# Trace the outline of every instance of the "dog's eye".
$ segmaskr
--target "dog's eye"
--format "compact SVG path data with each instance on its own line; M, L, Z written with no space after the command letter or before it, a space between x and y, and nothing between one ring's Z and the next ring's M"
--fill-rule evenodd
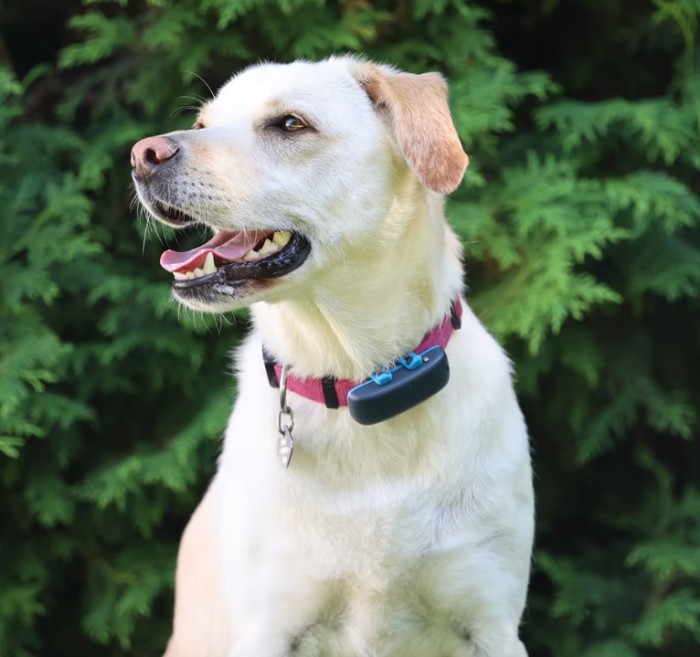
M301 118L290 114L291 115L286 115L279 120L272 123L271 125L286 132L298 132L309 127Z
M204 125L199 119L195 121L191 129L196 130L204 129Z

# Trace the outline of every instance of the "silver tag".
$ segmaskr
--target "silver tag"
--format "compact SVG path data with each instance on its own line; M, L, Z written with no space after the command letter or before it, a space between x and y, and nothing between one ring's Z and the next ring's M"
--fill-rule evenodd
M288 468L293 453L294 443L290 427L284 427L284 429L280 432L278 440L278 455L281 463L284 468Z

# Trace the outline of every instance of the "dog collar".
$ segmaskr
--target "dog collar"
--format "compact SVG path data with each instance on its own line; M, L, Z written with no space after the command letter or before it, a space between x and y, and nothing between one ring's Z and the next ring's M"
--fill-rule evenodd
M461 327L462 307L460 299L456 298L451 305L450 311L439 324L427 333L417 347L394 363L362 380L338 379L333 377L313 378L301 378L289 373L286 378L286 389L315 402L322 403L331 410L348 405L354 419L363 424L372 424L394 416L420 403L440 390L449 380L449 368L444 350L453 332ZM270 387L279 388L283 367L263 348L263 360Z

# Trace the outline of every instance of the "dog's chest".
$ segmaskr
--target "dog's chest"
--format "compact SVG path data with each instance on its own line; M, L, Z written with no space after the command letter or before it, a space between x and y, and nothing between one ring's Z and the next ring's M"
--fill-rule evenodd
M437 599L433 578L425 574L456 534L462 534L469 523L468 494L412 476L351 487L334 485L332 476L309 480L293 468L303 469L303 449L287 471L274 471L275 486L231 494L231 498L246 499L246 505L237 507L239 523L234 531L232 562L236 585L232 587L234 616L254 625L260 612L265 617L294 616L288 646L289 657L355 657L366 654L385 654L389 657L406 657L406 636L423 637L437 632L443 641L463 642L461 629L441 612L436 612L433 600ZM252 591L257 596L264 592L264 600L257 613L250 605Z
M426 467L426 462L437 461L437 453L454 453L452 436L432 435L428 441L424 421L417 417L397 431L384 428L371 431L342 416L316 423L298 411L297 447L288 470L279 469L273 474L276 484L269 501L281 542L295 547L298 558L305 560L317 576L328 581L349 577L370 590L383 590L423 554L438 547L455 529L462 529L469 515L469 502L477 477L465 478L464 468L442 463L438 471Z
M369 590L384 590L424 553L434 550L471 522L481 479L462 452L464 441L439 427L433 417L444 417L445 411L438 405L429 417L428 412L409 414L397 425L364 428L356 424L344 412L330 413L311 402L294 398L296 445L289 469L284 469L276 459L277 432L273 423L276 413L274 394L258 394L254 403L241 398L230 424L222 464L226 472L228 518L234 520L234 544L253 543L266 546L261 552L243 550L239 555L258 554L259 558L288 563L286 567L311 571L314 577L327 582L350 578Z
M284 496L288 501L287 508L278 509L284 533L291 543L302 547L301 553L318 575L327 580L351 578L371 590L383 590L389 586L392 580L423 552L432 548L438 538L443 521L440 498L435 490L427 490L415 481L378 484L354 491L325 490L321 487L304 486L302 491L293 485L284 487Z

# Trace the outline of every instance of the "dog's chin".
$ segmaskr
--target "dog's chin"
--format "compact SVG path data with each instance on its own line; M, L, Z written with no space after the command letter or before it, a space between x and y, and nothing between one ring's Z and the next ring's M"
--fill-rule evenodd
M250 306L254 302L264 300L272 287L276 287L277 281L271 281L265 285L258 281L256 282L251 281L246 283L242 282L235 284L221 284L213 286L205 286L197 288L178 289L174 284L172 290L173 298L183 305L197 311L217 314L230 312Z
M289 240L285 246L275 253L251 262L231 262L218 264L216 271L193 278L173 280L172 289L174 298L187 307L200 311L216 313L235 310L268 297L271 291L284 283L286 277L295 272L304 264L311 250L310 241L299 233L291 233Z

